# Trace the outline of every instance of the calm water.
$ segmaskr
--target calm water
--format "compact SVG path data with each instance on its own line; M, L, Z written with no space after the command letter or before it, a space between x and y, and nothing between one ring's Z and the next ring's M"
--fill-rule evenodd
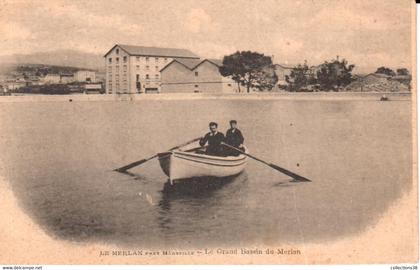
M411 101L380 102L371 100L326 101L284 100L269 101L247 100L209 100L179 101L94 102L76 102L0 103L0 159L0 174L10 182L22 208L51 236L74 241L98 241L140 247L169 247L173 246L194 247L264 244L280 244L287 241L301 242L306 241L317 242L342 238L362 231L373 225L394 201L411 187ZM169 189L164 186L167 180L156 160L131 170L132 175L117 173L111 170L206 133L208 121L218 121L225 132L229 119L237 119L246 139L246 144L252 153L312 179L312 183L293 183L290 178L251 160L243 174L212 185L206 183Z

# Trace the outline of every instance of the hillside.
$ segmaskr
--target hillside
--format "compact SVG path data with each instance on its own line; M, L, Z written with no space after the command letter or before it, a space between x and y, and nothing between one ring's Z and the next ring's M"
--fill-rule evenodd
M7 67L11 67L19 65L39 64L53 66L69 67L73 67L81 69L90 69L98 71L104 71L104 61L102 55L98 54L87 53L75 50L57 50L55 51L45 52L41 52L29 54L18 54L7 56L0 56L0 72L4 71Z

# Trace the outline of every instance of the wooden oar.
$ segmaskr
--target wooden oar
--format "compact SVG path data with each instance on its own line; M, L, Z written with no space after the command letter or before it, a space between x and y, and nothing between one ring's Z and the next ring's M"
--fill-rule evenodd
M291 177L296 180L301 181L306 181L311 182L311 180L296 174L286 169L279 166L265 161L254 156L243 151L242 150L230 145L223 142L222 141L222 145L224 145L241 153L247 156L264 164L269 166L274 169L281 172L282 173Z
M125 166L115 169L115 171L122 172L124 172L134 167L142 164L159 156L156 154L154 155L149 157L141 160L136 161ZM168 150L169 151L171 151L182 147L192 143L201 139L201 137L199 137L184 143L180 145L174 147Z

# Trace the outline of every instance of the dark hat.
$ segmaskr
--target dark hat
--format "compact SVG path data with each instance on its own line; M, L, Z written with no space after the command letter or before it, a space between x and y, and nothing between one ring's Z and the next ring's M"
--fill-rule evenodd
M211 122L210 121L209 126L214 126L218 127L218 124L215 122Z
M230 124L234 123L237 124L237 121L235 120L230 120Z

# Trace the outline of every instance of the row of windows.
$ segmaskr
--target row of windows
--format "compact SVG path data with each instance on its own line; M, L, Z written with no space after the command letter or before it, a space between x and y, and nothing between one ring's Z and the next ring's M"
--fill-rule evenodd
M147 70L150 70L150 66L146 65L148 66L145 66L146 71ZM155 71L159 71L159 66L155 66ZM140 68L140 66L138 65L136 65L136 69L139 70Z
M123 71L126 72L127 70L127 65L124 65L123 67ZM155 71L159 72L158 71L160 70L159 67L160 66L155 66ZM109 66L108 69L109 72L112 72L112 66ZM136 70L140 70L140 65L136 65ZM150 70L150 66L146 65L148 66L145 66L145 68L146 70ZM116 68L116 71L118 74L119 70L119 66L114 67ZM196 72L196 76L198 76L198 72Z
M126 63L127 61L127 56L123 56L123 62ZM112 63L113 59L112 57L109 57L108 60L109 63ZM120 58L118 57L116 57L115 60L116 63L119 63ZM158 63L160 58L159 57L155 57L155 62ZM140 62L141 57L140 56L136 56L137 63L139 60ZM162 59L165 63L169 60L166 57ZM149 57L145 57L146 62L149 62Z
M155 57L155 62L158 63L160 58L159 57ZM140 56L136 56L136 60L139 61L140 61L141 57ZM149 62L149 57L145 57L146 62ZM162 59L165 61L163 62L167 62L168 59L166 57Z
M136 80L137 82L140 81L140 74L136 74ZM110 82L112 82L113 75L109 75L108 80ZM119 76L117 73L115 76L116 81L118 82L119 80ZM150 75L149 74L145 74L145 79L150 79ZM155 79L159 79L159 74L155 74ZM127 77L125 76L123 76L123 81L127 81Z
M123 62L126 63L127 61L127 56L124 56L123 58ZM115 61L118 65L119 61L119 57L116 57L115 60ZM110 58L112 57L108 58L108 62L111 63L112 63L112 58Z

